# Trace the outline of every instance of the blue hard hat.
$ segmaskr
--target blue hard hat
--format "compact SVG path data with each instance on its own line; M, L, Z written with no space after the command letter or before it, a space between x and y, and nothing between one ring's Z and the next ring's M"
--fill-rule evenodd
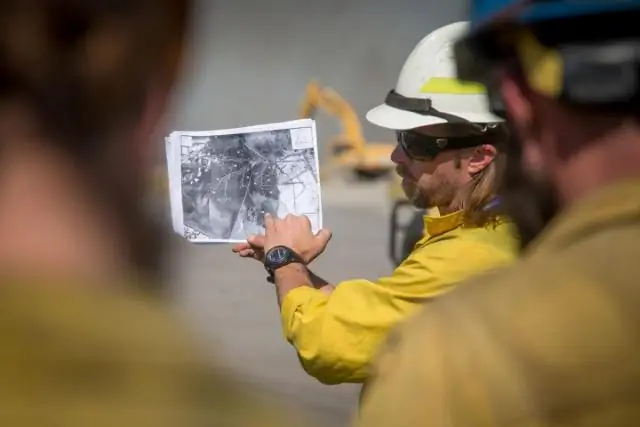
M640 10L640 0L470 0L470 31L456 43L454 49L458 79L480 82L489 88L488 92L494 114L504 116L504 108L496 88L496 68L517 61L519 71L527 82L528 86L536 92L549 97L580 105L628 105L632 97L638 98L640 80L637 76L638 48L636 19ZM584 36L593 30L601 38L597 40ZM539 35L546 35L545 42L541 41ZM606 30L618 24L615 31ZM612 47L616 53L611 57ZM503 33L499 38L496 33ZM602 25L596 23L601 19Z
M525 25L543 21L583 16L595 14L617 12L640 9L640 0L471 0L471 4L469 16L471 31L472 32L496 21L520 23Z

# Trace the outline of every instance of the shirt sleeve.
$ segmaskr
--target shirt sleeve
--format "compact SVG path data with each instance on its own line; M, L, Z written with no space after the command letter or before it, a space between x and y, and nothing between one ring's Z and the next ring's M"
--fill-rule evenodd
M497 288L495 277L490 275L478 280L467 281L464 288L440 299L408 321L392 329L376 356L361 395L359 411L354 420L353 427L412 427L426 424L433 427L451 427L512 425L514 420L535 420L536 410L527 378L519 354L510 343L516 335L509 320L515 317L514 310L505 305L503 297L506 282ZM547 425L533 421L536 426ZM541 322L533 321L536 326Z
M409 427L424 425L427 419L430 426L453 426L445 422L449 397L446 391L447 384L451 381L447 367L447 358L443 356L450 353L450 349L443 333L442 325L436 320L436 326L428 328L424 324L418 337L416 327L412 330L403 324L401 328L394 329L389 335L375 361L369 378L363 388L359 410L354 423L353 427L380 427L384 426ZM421 351L428 346L432 351Z
M432 310L428 313L422 313L390 334L377 357L361 396L361 404L352 427L412 427L427 424L434 427L493 426L500 424L492 409L491 398L491 389L483 377L483 363L477 360L479 355L473 352L478 349L461 339L455 324L451 324L450 317L442 316L440 312Z
M500 257L483 245L468 244L464 247L452 240L451 245L446 242L414 252L390 276L381 278L376 282L362 279L350 280L339 283L330 295L307 286L296 288L287 295L283 303L281 313L284 333L287 340L296 348L300 362L307 373L326 385L348 382L362 383L368 375L368 367L380 344L394 325L412 315L423 303L452 289L458 281L467 276L495 264ZM460 258L462 250L466 256L463 262Z

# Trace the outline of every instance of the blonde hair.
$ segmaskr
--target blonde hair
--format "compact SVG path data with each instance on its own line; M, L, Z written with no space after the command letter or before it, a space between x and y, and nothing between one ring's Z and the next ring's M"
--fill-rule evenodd
M491 144L496 148L497 152L495 157L489 165L472 177L465 190L462 197L461 205L464 217L464 222L465 226L480 227L497 223L501 221L501 217L496 209L488 208L488 205L493 201L497 194L498 189L502 181L507 159L505 151L505 145L508 141L508 131L506 125L500 124L493 130L495 137Z

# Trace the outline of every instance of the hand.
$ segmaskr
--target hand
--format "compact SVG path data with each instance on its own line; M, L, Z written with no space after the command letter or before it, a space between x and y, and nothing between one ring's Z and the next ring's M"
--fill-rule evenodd
M232 247L232 251L237 254L241 257L248 258L252 258L260 262L264 262L265 251L264 250L264 243L265 235L253 235L248 238L247 242L239 243Z
M284 219L275 218L269 215L265 215L265 234L262 241L262 249L263 253L276 246L282 245L290 248L294 251L308 264L320 255L325 249L333 234L327 229L320 230L317 234L313 234L310 220L305 216L287 215Z

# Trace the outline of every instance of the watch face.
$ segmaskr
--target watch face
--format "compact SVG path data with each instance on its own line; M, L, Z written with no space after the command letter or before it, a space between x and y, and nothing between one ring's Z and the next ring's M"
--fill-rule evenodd
M279 247L281 248L275 248L272 250L268 252L268 261L271 263L277 264L286 261L289 253L287 249L283 247Z

